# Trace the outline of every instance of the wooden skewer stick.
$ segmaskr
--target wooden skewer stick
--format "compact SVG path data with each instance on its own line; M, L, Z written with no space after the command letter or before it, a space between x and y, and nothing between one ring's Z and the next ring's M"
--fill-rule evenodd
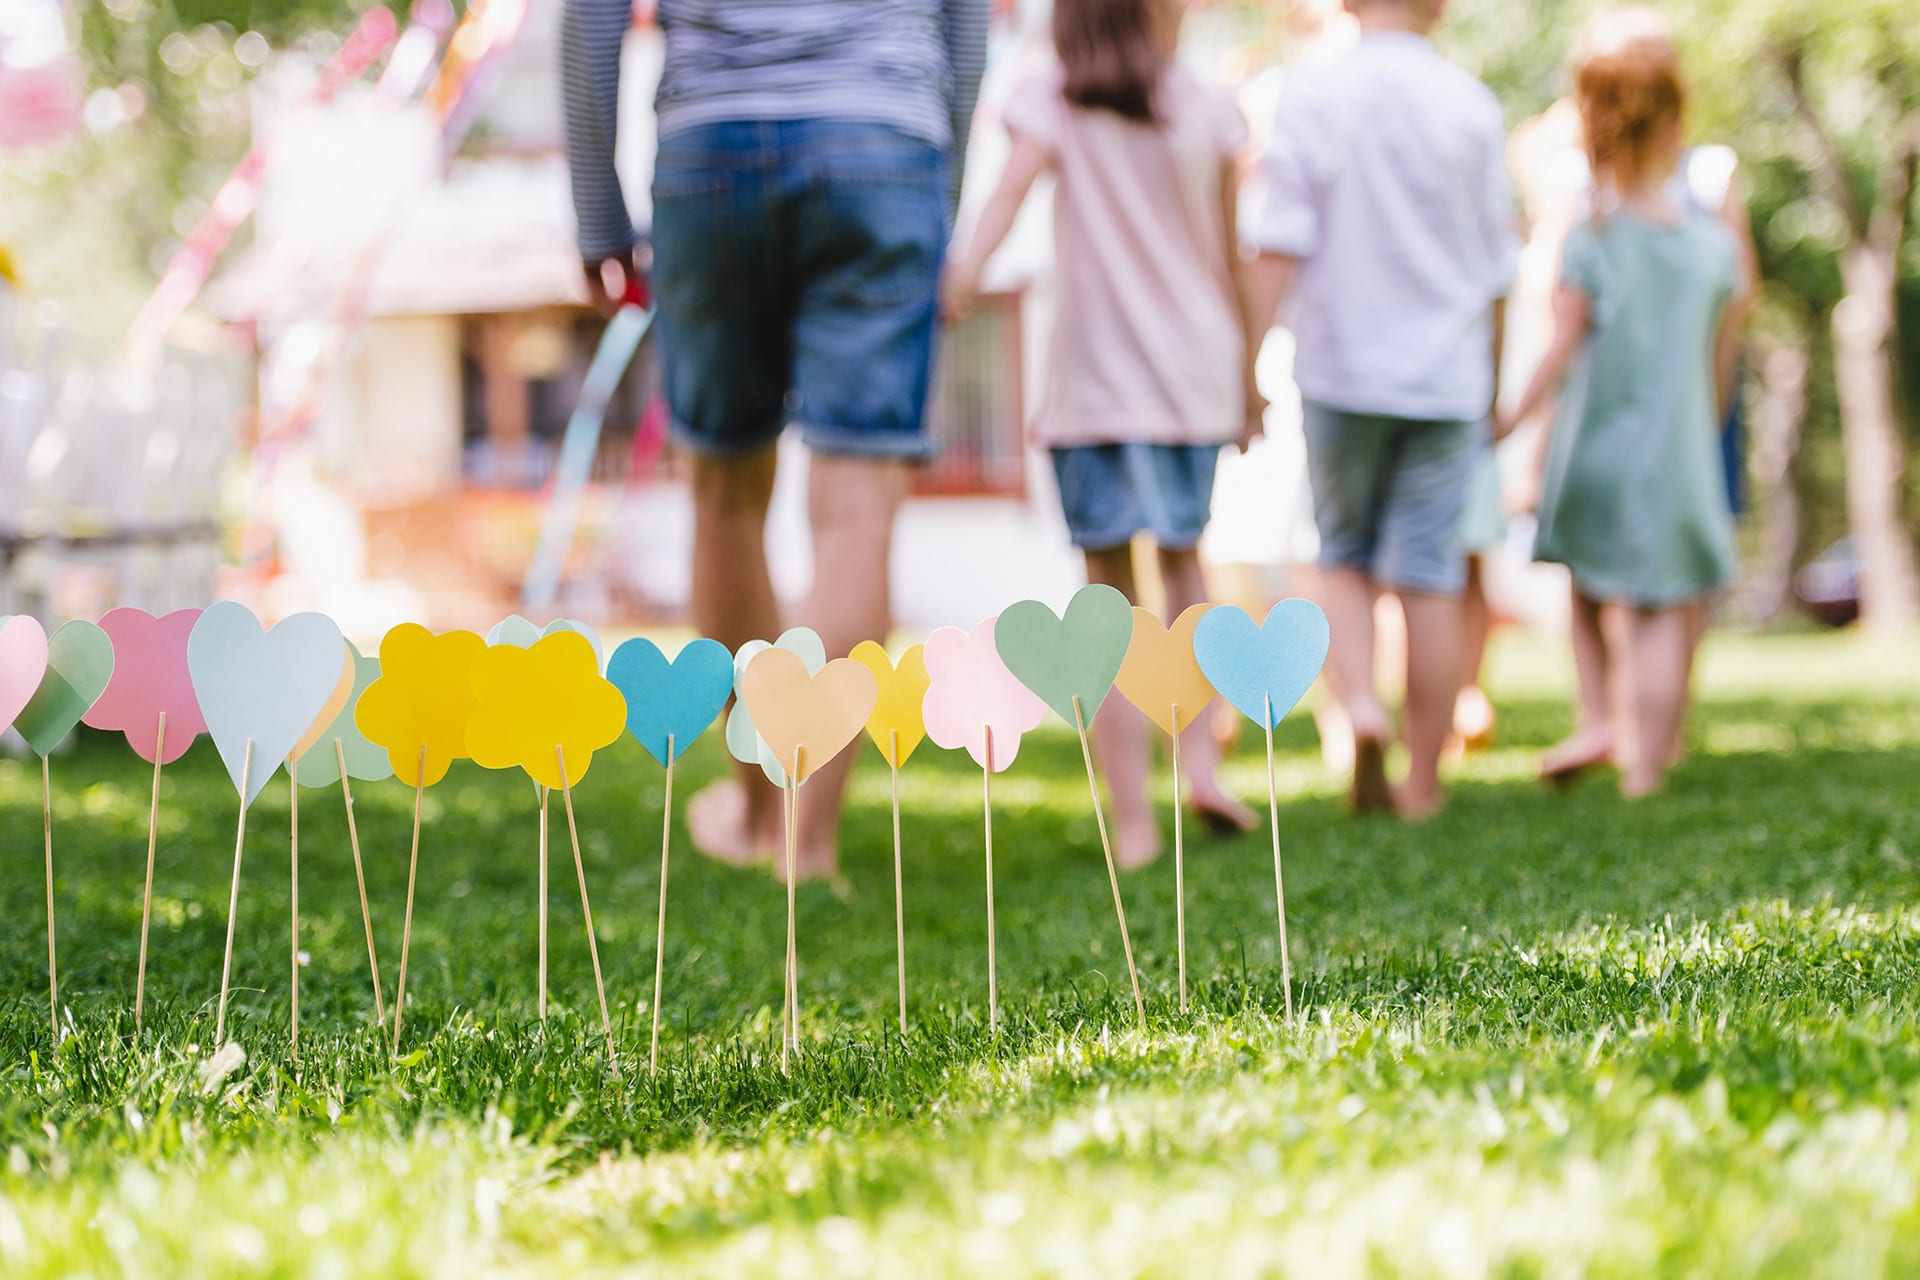
M538 904L538 955L537 974L539 1019L544 1028L547 1016L548 990L547 972L548 950L549 860L548 788L539 785L540 815L538 854L539 895Z
M896 900L896 935L900 1033L904 1038L907 1034L907 990L904 936L904 901L900 819L898 730L889 729L889 752Z
M556 744L556 757L562 782L563 798L581 898L584 920L611 1069L616 1078L620 1073L597 948L584 869L571 797L570 782L564 760L564 748Z
M297 757L290 757L288 761L290 792L290 926L291 970L290 1055L293 1063L297 1068L299 1061L298 1037L299 1031L299 966L298 829L298 806Z
M788 776L788 836L786 865L787 869L786 883L788 904L788 937L787 944L788 1006L790 1010L789 1029L793 1051L797 1055L800 1045L800 1014L798 988L796 889L797 883L797 856L798 790L801 762L801 749L796 746L792 770Z
M1173 726L1171 754L1174 803L1174 862L1176 878L1176 914L1180 1011L1184 1014L1188 1011L1186 938L1184 907L1183 832L1183 807L1180 760L1180 725L1178 703L1171 706L1171 722Z
M1077 728L1090 787L1097 824L1110 881L1117 918L1122 936L1124 956L1128 969L1137 1018L1144 1027L1145 1021L1144 1005L1136 968L1110 841L1108 835L1084 717L1080 701L1077 694L1073 700Z
M353 802L342 740L336 739L335 744L352 853L369 954L369 960L375 997L377 1025L384 1027L385 1023L383 996L359 842Z
M253 739L246 740L240 789L240 805L236 837L233 872L219 1002L217 1007L215 1049L223 1048L225 1041L224 1033L229 990L247 812Z
M998 1023L996 954L996 930L994 908L991 780L993 769L993 738L991 724L984 727L985 761L983 768L983 799L986 897L988 936L988 966L990 1031L997 1036Z
M404 1010L405 990L410 948L411 921L413 912L424 787L424 767L426 748L424 742L419 749L416 770L416 792L414 805L407 894L403 926L403 940L397 984L392 1052L397 1055L400 1043Z
M161 757L164 749L165 711L158 714L158 723L149 825L149 846L147 854L146 873L136 986L136 1040L140 1037L143 1018L144 989L152 902L152 892L157 840L157 821L161 776Z
M50 774L49 759L43 755L42 760L45 854L51 1027L55 1045L59 1044L60 1036L55 935L55 916Z
M1293 1021L1294 1015L1291 991L1290 958L1284 897L1281 854L1277 817L1277 787L1275 779L1273 733L1271 714L1271 695L1265 699L1265 737L1270 809L1270 830L1272 835L1278 927L1282 950L1283 984L1286 1018L1290 1025Z
M664 970L664 946L666 919L670 844L673 773L675 756L675 737L670 732L667 737L667 757L663 806L663 827L656 949L656 968L653 1000L651 1009L652 1019L650 1061L650 1073L657 1073L660 1035L660 1008L663 996Z

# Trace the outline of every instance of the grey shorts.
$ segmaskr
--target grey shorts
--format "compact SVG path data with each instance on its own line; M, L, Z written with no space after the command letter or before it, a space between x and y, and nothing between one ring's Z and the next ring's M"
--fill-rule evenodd
M1385 589L1449 597L1462 591L1466 577L1463 523L1476 446L1483 429L1478 421L1416 420L1347 412L1309 401L1304 406L1304 425L1316 520L1321 540L1320 567L1357 569Z

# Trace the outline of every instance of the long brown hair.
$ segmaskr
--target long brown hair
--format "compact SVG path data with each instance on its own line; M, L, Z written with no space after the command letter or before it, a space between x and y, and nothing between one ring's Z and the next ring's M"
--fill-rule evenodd
M1064 97L1075 106L1112 111L1128 119L1144 123L1156 122L1155 93L1167 60L1156 35L1155 0L1055 0L1052 15L1052 37L1064 74Z
M1686 103L1686 91L1674 43L1657 13L1637 7L1618 11L1617 31L1598 25L1575 58L1575 92L1590 162L1596 181L1610 176L1617 184L1644 176L1664 131L1682 120Z

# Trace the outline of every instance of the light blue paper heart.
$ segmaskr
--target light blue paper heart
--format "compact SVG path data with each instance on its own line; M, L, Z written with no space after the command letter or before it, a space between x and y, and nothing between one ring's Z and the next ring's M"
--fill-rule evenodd
M249 806L328 704L341 680L344 639L331 619L316 613L293 614L266 631L248 607L224 600L209 607L195 625L188 640L188 667L208 730L238 791L244 773L248 780L242 803ZM249 739L252 743L250 768L246 765Z
M302 786L319 787L330 786L339 779L339 756L344 753L349 778L360 781L380 781L394 776L390 756L386 749L368 741L358 728L355 714L361 695L381 675L378 656L363 656L349 640L348 647L352 650L356 672L354 689L349 701L313 748L300 759L298 780ZM335 751L336 740L340 745L341 751Z
M602 642L596 630L588 623L567 619L556 619L540 629L523 616L515 614L501 620L487 634L485 639L488 646L507 645L519 648L529 648L542 637L560 632L573 632L585 636L593 648L599 668L604 671L606 663L606 656Z
M637 638L624 641L612 654L605 677L621 692L627 704L627 730L663 765L678 757L714 722L731 694L735 677L733 657L722 644L708 639L696 639L687 644L670 663L652 640Z
M775 755L760 736L742 702L736 699L724 729L725 739L730 755L741 763L758 764L771 783L780 787L786 786L786 776ZM762 640L752 640L741 646L734 659L734 685L736 689L747 666L758 653L772 647L785 649L801 657L810 675L817 675L827 662L824 642L811 628L795 627L786 631L771 645Z
M1321 609L1310 601L1295 598L1275 603L1262 624L1256 624L1244 610L1229 606L1212 609L1201 619L1194 633L1194 653L1203 673L1221 695L1252 721L1275 729L1317 679L1327 656L1330 639L1329 623Z
M1005 667L1026 687L1056 712L1069 725L1089 725L1113 686L1130 644L1133 621L1132 606L1121 592L1106 584L1092 584L1076 592L1062 617L1038 601L1021 601L1002 611L994 630L996 648Z

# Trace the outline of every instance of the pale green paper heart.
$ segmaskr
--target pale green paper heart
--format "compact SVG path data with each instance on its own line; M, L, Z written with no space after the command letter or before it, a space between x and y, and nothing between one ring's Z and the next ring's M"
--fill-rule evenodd
M1071 725L1089 724L1112 688L1132 639L1133 609L1124 595L1110 585L1092 584L1076 592L1062 618L1038 601L1021 601L1002 612L994 629L995 647L1009 672Z
M47 669L36 692L14 721L14 726L35 753L45 758L66 738L104 692L110 680L115 662L112 642L106 632L93 622L73 619L57 629L49 639Z

